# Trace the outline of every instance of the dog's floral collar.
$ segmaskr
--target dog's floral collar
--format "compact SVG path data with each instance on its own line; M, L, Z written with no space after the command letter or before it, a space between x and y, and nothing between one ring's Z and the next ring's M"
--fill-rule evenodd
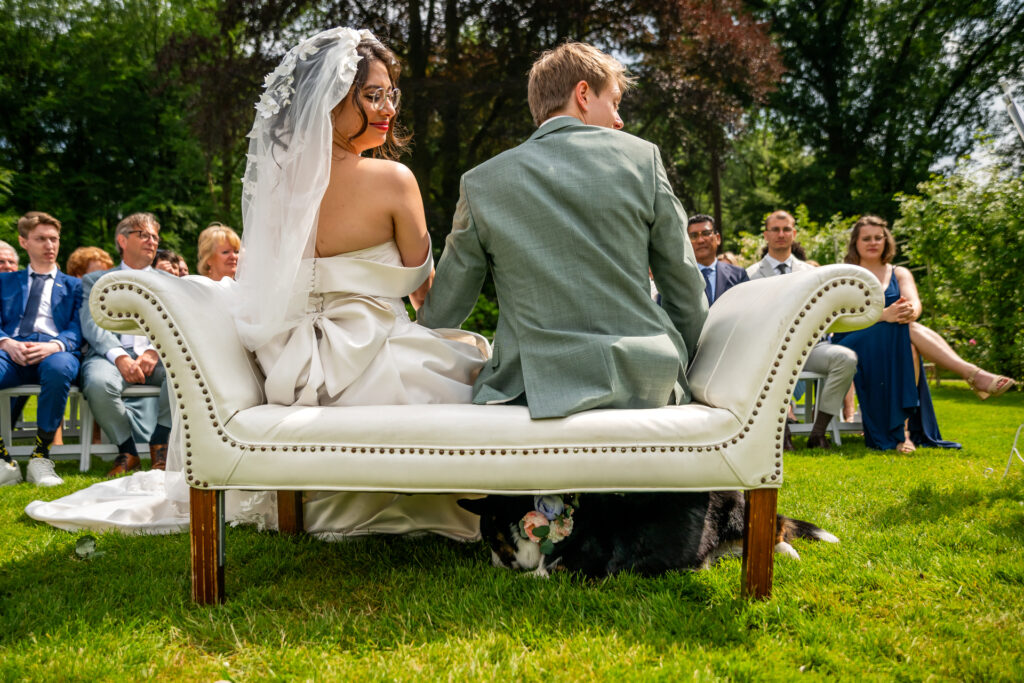
M548 496L534 496L535 509L527 513L519 522L519 531L521 538L539 544L540 551L546 555L551 554L554 549L554 545L572 534L574 505L566 504L561 496ZM572 504L578 505L575 495Z

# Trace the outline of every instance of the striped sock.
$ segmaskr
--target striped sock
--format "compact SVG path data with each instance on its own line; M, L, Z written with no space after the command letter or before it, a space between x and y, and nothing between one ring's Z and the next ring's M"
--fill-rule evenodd
M54 439L55 432L45 432L41 430L37 430L33 452L31 454L31 458L45 457L49 458L49 449Z

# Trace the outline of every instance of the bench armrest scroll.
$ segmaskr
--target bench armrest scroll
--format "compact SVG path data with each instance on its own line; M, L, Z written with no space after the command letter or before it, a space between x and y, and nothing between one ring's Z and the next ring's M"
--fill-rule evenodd
M688 373L688 378L696 400L705 404L727 409L744 421L759 406L781 405L790 395L811 348L827 332L850 331L870 326L879 319L883 306L883 294L878 280L867 269L851 265L832 265L787 275L756 280L735 286L722 296L711 309Z
M223 425L236 411L264 403L262 377L252 355L245 349L236 332L231 312L233 281L216 282L200 276L178 278L158 272L119 270L104 275L93 286L89 301L90 311L98 325L117 333L144 334L154 343L167 372L171 399L180 414L188 406L194 410L209 408Z

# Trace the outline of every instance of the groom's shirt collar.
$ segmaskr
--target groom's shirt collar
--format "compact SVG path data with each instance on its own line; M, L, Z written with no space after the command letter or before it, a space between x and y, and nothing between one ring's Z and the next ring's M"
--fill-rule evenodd
M573 116L567 114L565 115L559 115L553 116L549 118L542 122L538 128L541 128L551 121L561 118L577 118Z

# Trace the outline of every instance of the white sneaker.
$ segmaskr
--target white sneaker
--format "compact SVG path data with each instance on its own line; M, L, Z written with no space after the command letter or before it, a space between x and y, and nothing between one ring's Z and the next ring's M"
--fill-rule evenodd
M30 459L26 472L26 478L28 482L45 487L56 486L64 483L64 480L55 473L54 462L48 458L42 457L35 457Z
M13 461L9 463L0 458L0 486L4 486L13 485L19 483L23 480L19 465Z

